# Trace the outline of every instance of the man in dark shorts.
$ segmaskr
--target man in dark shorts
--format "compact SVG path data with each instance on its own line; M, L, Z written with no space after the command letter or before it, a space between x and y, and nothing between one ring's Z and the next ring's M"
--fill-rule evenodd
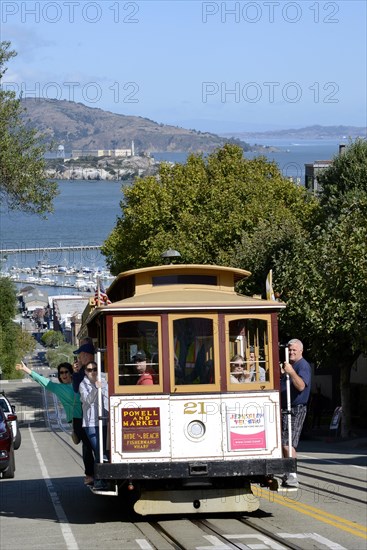
M309 399L311 386L311 368L309 364L303 357L303 345L301 341L297 339L293 339L288 342L289 359L289 363L285 362L282 369L283 375L281 381L282 430L282 444L284 457L291 457L296 458L297 454L296 451L307 411L307 403ZM291 414L292 446L289 450L288 422L287 405L287 373L289 377L290 382ZM288 487L298 487L299 484L296 473L290 473L283 477L283 486Z

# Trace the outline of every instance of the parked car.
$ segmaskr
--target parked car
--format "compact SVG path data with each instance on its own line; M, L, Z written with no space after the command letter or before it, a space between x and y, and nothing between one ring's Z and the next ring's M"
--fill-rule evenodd
M16 414L15 406L11 404L4 392L0 393L0 409L2 409L7 419L10 423L13 434L14 444L14 449L16 450L20 447L21 443L21 434Z
M11 427L1 407L0 410L0 472L3 478L14 478L15 467L14 444L13 435ZM14 416L16 420L16 415L8 415L10 416Z

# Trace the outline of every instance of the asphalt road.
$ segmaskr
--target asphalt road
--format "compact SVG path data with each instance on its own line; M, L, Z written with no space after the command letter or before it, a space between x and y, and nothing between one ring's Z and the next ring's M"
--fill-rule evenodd
M150 549L223 550L235 548L274 548L280 550L290 543L293 548L314 549L354 550L366 547L366 465L367 449L363 442L357 440L344 444L331 441L302 441L299 450L299 474L301 485L298 491L273 493L257 488L261 500L259 512L241 517L222 514L203 518L198 516L174 517L136 517L122 497L95 496L83 483L83 472L80 448L72 443L69 433L63 431L53 422L54 416L51 410L51 422L55 431L50 430L43 414L44 402L39 386L31 382L18 382L3 385L25 420L22 426L22 445L16 453L16 474L13 480L0 480L1 507L0 518L0 537L2 550L34 550L42 549L65 550L117 549L121 550Z

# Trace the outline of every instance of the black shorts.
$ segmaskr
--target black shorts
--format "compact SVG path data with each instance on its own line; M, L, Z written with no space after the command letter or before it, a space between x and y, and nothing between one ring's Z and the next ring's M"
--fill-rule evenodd
M297 448L302 430L303 424L306 416L307 410L307 405L298 405L291 408L291 420L292 442L292 446L295 450ZM288 416L287 411L282 410L282 446L288 447L289 443L288 428Z

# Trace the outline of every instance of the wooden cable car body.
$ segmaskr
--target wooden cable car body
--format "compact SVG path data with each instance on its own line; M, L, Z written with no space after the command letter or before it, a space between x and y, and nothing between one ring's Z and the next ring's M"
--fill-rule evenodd
M107 480L115 489L130 488L135 495L135 509L139 514L235 511L253 511L260 505L250 489L252 482L275 490L277 486L274 476L295 470L295 460L282 457L277 313L286 306L279 302L241 295L235 292L236 283L250 274L240 269L209 265L165 265L134 270L119 274L108 290L110 305L90 305L84 313L80 337L91 336L98 348L104 350L102 364L108 380L109 396L109 462L96 465L96 477ZM241 356L245 362L246 376L237 381L232 375L231 358ZM142 383L133 357L141 351L146 355L146 383Z

